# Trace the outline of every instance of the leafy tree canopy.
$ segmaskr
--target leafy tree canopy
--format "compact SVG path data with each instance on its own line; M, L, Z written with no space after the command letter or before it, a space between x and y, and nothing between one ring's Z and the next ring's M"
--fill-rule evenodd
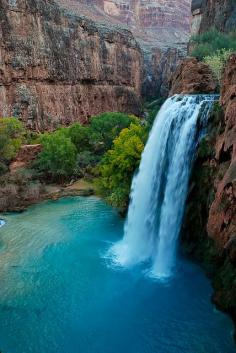
M145 142L147 138L147 134L146 130L143 126L137 125L132 123L129 128L123 129L118 137L114 141L112 148L105 154L99 167L100 176L98 180L98 188L102 195L105 196L112 205L125 209L128 203L130 187L130 185L134 171L138 167Z
M22 143L25 135L25 131L22 123L16 118L0 118L0 174L7 171L7 164L14 158Z
M70 138L66 137L64 134L59 131L51 134L45 134L41 136L40 141L43 147L43 149L39 156L36 164L39 170L43 172L47 175L53 180L61 181L65 180L68 176L72 175L74 171L76 163L76 149Z

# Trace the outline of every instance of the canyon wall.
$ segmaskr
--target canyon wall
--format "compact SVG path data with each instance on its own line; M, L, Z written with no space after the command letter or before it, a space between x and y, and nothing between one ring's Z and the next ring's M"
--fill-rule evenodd
M236 54L233 54L229 59L224 72L219 103L215 103L214 108L209 120L209 125L207 134L200 144L196 161L194 166L186 212L182 238L185 250L202 263L213 281L214 292L213 299L216 305L221 309L229 313L236 323ZM209 85L209 80L206 80L205 92ZM204 74L202 78L198 77L199 82L204 82Z
M191 0L93 0L89 1L85 0L57 0L58 3L76 13L81 13L89 17L108 24L113 23L119 24L130 29L141 47L145 59L144 72L144 80L142 89L143 97L149 99L159 96L167 97L168 93L170 77L179 61L187 54L187 45L190 33Z
M61 9L53 0L0 0L0 116L9 116L13 115L21 118L28 127L35 130L53 129L60 124L66 125L74 121L87 122L90 116L106 111L120 111L136 114L140 114L140 96L143 60L140 48L130 32L124 29L100 24Z
M192 0L192 12L193 16L192 23L192 33L195 34L203 32L214 26L218 30L227 32L235 30L236 26L236 2L233 0Z
M89 11L92 16L105 20L109 19L110 22L115 21L126 25L134 29L140 29L155 28L158 37L158 29L164 29L172 33L181 33L182 35L185 33L189 33L191 0L94 0L90 1L82 0L56 0L61 4L68 8L70 8L74 11L82 11L86 16Z

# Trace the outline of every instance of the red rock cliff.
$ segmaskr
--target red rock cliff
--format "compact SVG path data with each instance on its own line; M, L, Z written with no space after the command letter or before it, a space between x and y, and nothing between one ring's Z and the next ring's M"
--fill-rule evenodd
M216 160L219 165L224 164L225 168L224 173L219 181L215 183L216 191L214 200L210 208L207 228L209 236L222 248L227 248L236 265L236 53L230 57L224 73L221 95L221 103L224 109L225 129L217 138L216 145Z
M60 8L53 0L20 0L12 1L0 0L0 116L8 116L12 115L21 117L27 126L36 130L54 129L59 123L68 124L76 120L86 122L89 116L105 111L120 111L139 114L140 110L139 98L142 72L142 54L135 40L129 31L115 27L98 24L83 17L76 16Z
M215 105L209 121L209 126L207 135L200 144L196 161L194 166L189 198L187 204L186 214L183 232L183 242L187 251L194 256L204 264L213 281L214 291L213 300L219 307L230 314L236 323L236 54L232 54L227 63L224 73L221 90L220 102ZM198 93L199 84L202 91L211 92L211 79L204 66L199 71L199 62L192 60L190 65L187 59L178 68L172 88L173 93ZM197 89L193 90L193 75L196 80L195 85Z

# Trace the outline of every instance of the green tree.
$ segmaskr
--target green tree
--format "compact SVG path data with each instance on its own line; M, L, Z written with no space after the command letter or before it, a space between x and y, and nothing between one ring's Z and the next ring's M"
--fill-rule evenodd
M113 140L118 136L122 129L129 127L131 123L139 124L139 119L132 115L128 115L123 113L113 112L107 112L92 118L90 124L90 128L92 132L96 134L96 143L100 145L100 152L103 153L110 148L111 148Z
M76 155L77 157L76 149L70 138L66 137L64 134L59 131L49 134L45 134L41 136L40 141L43 147L42 151L39 155L36 164L37 168L51 179L56 181L63 182L67 178L73 174L76 164Z
M22 123L16 118L0 118L0 175L7 171L7 166L10 161L14 158L22 143L24 139L25 134L25 130Z
M76 124L71 125L68 130L68 135L71 139L72 142L75 146L79 154L81 152L86 151L91 149L91 143L92 137L91 135L92 133L89 127L85 126L83 126L79 123L74 123Z
M98 189L103 196L113 205L122 209L126 208L128 204L131 181L135 170L139 165L142 151L143 151L145 142L147 138L147 133L145 128L139 125L131 124L129 128L123 129L118 137L114 141L112 148L105 154L99 167L99 172L100 176L97 181Z

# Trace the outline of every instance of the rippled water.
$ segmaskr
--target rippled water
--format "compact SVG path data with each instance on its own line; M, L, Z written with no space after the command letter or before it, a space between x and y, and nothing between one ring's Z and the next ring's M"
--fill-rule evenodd
M210 302L211 288L209 282L197 265L182 259L176 274L169 283L160 283L145 276L145 268L138 266L133 269L125 270L114 267L105 256L111 245L123 236L123 220L119 218L116 212L94 197L88 198L69 198L54 202L47 202L30 208L27 212L20 214L13 214L6 217L7 224L0 229L0 352L5 353L191 353L227 353L236 352L232 337L232 324L229 318L214 309Z

